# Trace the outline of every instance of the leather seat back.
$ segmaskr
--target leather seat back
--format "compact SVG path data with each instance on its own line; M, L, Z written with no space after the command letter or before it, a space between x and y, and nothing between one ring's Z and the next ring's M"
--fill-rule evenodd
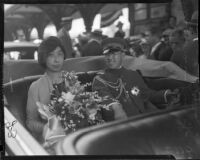
M3 83L7 83L11 80L15 80L21 78L29 76L38 75L40 75L44 73L44 69L41 67L40 66L37 61L33 60L20 60L16 61L8 61L4 62L3 77ZM93 57L86 57L76 58L66 59L64 62L63 70L70 71L81 72L94 71L104 69L106 65L105 64L103 56L95 56Z
M3 90L7 100L8 104L8 108L13 114L16 118L22 125L27 126L25 125L26 119L26 110L28 91L30 86L33 81L37 80L40 76L41 75L36 75L38 76L32 76L19 79L12 82L10 82L6 84L4 84Z

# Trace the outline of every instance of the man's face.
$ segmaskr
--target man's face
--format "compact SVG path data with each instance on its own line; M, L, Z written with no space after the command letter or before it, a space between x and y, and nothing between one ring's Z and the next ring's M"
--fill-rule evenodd
M170 41L170 45L173 51L176 52L174 51L178 51L182 50L184 44L184 40L178 36L170 36L169 41Z
M52 72L57 72L61 71L63 66L64 60L64 54L60 47L57 47L56 49L49 53L47 58L46 63L47 70L51 71Z
M120 68L123 62L124 56L125 56L124 52L120 51L115 51L110 54L106 54L105 56L105 60L108 67L108 68L112 69L116 69Z

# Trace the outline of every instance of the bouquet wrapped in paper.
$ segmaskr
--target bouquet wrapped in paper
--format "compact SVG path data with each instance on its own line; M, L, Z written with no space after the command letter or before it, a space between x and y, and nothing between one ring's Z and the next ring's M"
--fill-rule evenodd
M98 96L97 92L86 92L85 89L89 84L81 85L78 78L74 72L63 72L62 76L63 82L59 84L53 84L54 89L51 94L51 99L49 104L45 105L37 102L39 112L42 117L48 119L48 123L47 128L44 134L45 139L54 136L54 137L60 135L61 137L67 134L75 131L79 129L87 127L104 123L105 121L102 116L102 109L112 113L112 110L106 105L106 101L110 101L108 97L102 97Z

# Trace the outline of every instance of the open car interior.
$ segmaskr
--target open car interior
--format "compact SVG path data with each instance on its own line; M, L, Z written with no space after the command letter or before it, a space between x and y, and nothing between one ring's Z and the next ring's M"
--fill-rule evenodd
M167 110L165 104L157 107L161 109L155 113L133 117L127 120L113 122L99 126L90 127L76 132L68 136L61 142L56 145L56 154L61 155L119 155L135 155L148 154L153 155L162 153L163 154L172 155L178 158L196 158L200 156L198 152L200 148L199 134L200 132L200 113L199 102L194 102L194 100L187 97L185 92L189 90L184 91L185 88L189 88L192 94L195 90L199 90L199 86L196 84L192 84L188 82L162 77L145 77L140 70L137 70L141 75L149 88L156 90L182 88L183 94L181 101L181 105L168 108ZM38 70L35 74L25 76L25 73L22 73L21 77L10 81L7 79L3 86L3 91L7 100L6 111L7 109L28 132L25 121L26 123L26 107L28 91L31 83L39 79L43 72L42 70ZM82 65L77 65L77 70L82 69L82 70L76 73L81 84L85 84L87 83L92 84L93 79L96 75L101 74L101 69L103 69L104 63L96 59L96 63L94 60L91 66L86 63ZM65 66L67 70L71 70L70 63ZM90 92L92 88L90 85L85 89ZM91 67L96 70L91 71ZM71 64L75 63L72 60Z

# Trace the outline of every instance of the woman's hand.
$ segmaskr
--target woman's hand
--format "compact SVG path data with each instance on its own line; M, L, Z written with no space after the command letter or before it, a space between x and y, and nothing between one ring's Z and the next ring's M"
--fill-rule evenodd
M36 104L38 107L38 112L39 112L42 119L47 120L53 116L54 114L49 111L48 106L45 105L39 102L36 102Z

